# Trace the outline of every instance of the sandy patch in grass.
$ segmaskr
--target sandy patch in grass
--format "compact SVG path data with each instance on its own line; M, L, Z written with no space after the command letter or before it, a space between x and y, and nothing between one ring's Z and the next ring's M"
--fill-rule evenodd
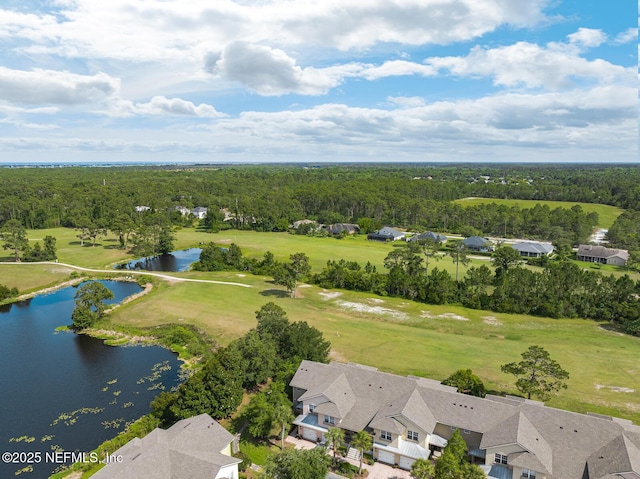
M299 287L297 288L309 288L313 286L309 284L301 284L297 286Z
M489 325L496 326L502 326L503 324L500 320L493 316L486 316L482 318L484 323Z
M336 298L342 295L344 293L338 292L334 292L324 291L319 293L319 294L324 300L328 300Z
M438 315L434 315L429 311L421 311L421 318L436 319L451 319L461 321L469 321L469 318L459 315L452 313L445 313Z
M634 389L623 387L611 386L607 386L599 384L596 384L596 389L599 390L603 388L607 388L613 392L630 393L634 393L635 391Z
M246 277L246 274L243 274L239 273L235 276L240 277Z
M378 306L371 306L366 304L353 302L343 301L338 301L337 304L343 308L346 309L362 313L369 313L379 315L389 315L395 318L405 320L403 319L408 319L408 315L402 312L395 310Z
M384 303L384 300L377 298L367 298L367 301L372 302L370 303L380 304Z

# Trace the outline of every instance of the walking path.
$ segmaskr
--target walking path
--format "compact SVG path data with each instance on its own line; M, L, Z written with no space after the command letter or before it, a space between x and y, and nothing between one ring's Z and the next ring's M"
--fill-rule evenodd
M253 286L243 283L222 281L212 280L198 279L178 277L166 274L158 273L147 271L125 270L120 270L112 269L108 270L87 268L66 263L61 263L53 261L45 261L43 262L11 262L1 263L2 265L9 264L21 265L46 264L63 266L82 271L98 273L107 273L111 274L115 273L131 275L146 275L156 277L170 281L181 282L186 282L205 283L227 285L249 288Z

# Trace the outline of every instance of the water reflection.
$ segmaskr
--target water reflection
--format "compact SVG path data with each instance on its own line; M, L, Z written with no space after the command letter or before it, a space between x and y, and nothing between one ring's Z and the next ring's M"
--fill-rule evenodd
M190 265L194 262L198 260L202 249L198 248L191 248L191 249L175 251L169 254L143 258L133 260L125 264L117 265L117 269L154 271L169 272L179 272L188 270Z

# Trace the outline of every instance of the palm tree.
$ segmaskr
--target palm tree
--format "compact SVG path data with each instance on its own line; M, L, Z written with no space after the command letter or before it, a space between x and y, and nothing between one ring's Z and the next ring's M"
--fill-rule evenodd
M362 472L363 460L363 456L365 451L369 451L372 447L373 443L373 439L371 435L364 431L358 431L353 437L351 442L353 447L354 447L360 451L360 455L359 474L363 473Z
M326 440L330 442L333 452L333 462L335 466L337 462L337 450L344 442L344 430L337 428L330 428L325 435Z
M411 470L411 477L415 479L430 479L434 476L435 472L435 468L433 464L427 459L418 459L414 461Z
M295 418L290 408L285 404L279 403L274 405L273 412L273 421L280 425L281 431L280 430L281 440L281 449L284 450L284 441L285 437L286 425L291 423Z

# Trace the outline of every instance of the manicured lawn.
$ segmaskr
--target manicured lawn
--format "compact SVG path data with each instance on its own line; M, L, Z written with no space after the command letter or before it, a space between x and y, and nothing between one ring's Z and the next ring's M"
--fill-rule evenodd
M542 346L571 374L568 388L551 401L550 405L583 412L591 411L631 418L640 423L640 378L637 355L640 350L640 339L606 330L591 320L551 319L477 311L455 306L435 306L393 298L383 298L368 294L343 291L325 291L312 285L299 290L303 297L294 300L283 294L282 289L254 276L239 277L231 273L187 273L188 276L241 281L252 285L252 289L210 284L177 283L163 286L147 297L116 310L112 317L113 322L140 326L179 321L198 325L224 345L255 326L255 312L265 302L274 301L286 310L291 320L304 320L320 329L332 343L334 359L373 365L383 370L400 374L416 374L441 380L460 368L470 368L484 380L490 389L515 392L512 378L500 372L500 365L520 359L520 353L533 343Z
M22 293L38 290L56 284L69 278L69 274L74 270L58 265L17 264L4 264L0 263L0 283L10 287L16 287Z
M556 201L520 200L495 199L491 198L465 198L454 201L464 206L473 206L481 204L489 204L494 203L500 205L505 205L510 207L517 206L521 208L533 208L536 204L547 205L551 210L560 207L569 209L575 205L580 205L584 211L589 212L595 211L599 217L599 227L608 229L619 215L624 211L616 206L588 203L580 203Z

